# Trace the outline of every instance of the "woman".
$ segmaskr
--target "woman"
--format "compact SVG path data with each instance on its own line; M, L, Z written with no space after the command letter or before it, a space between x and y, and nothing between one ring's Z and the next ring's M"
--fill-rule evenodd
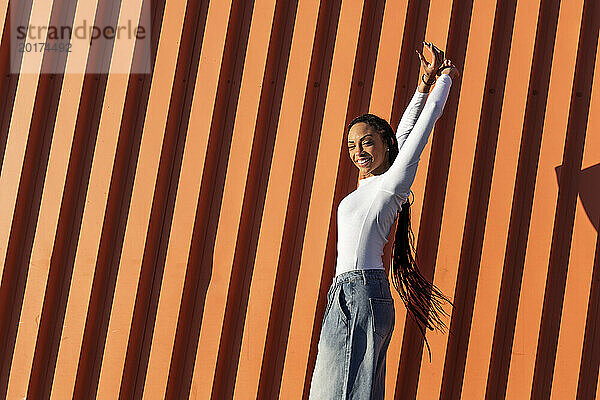
M433 54L433 60L430 64L417 49L424 74L399 124L396 134L385 120L370 114L363 115L353 120L348 127L348 147L350 158L359 171L359 187L343 199L338 206L338 235L336 275L328 292L316 362L312 379L309 398L317 400L340 399L384 399L386 353L394 326L394 307L389 283L382 261L383 249L394 221L398 218L392 261L392 280L407 308L422 330L443 327L441 304L448 299L420 274L414 262L408 198L421 153L436 121L442 113L452 82L460 74L450 61L444 59L444 53L432 44L424 42L424 46ZM428 97L429 90L435 82L435 86Z

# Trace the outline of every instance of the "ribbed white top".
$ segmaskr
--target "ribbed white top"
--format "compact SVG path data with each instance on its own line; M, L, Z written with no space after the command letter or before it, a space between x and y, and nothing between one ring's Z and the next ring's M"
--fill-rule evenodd
M383 249L392 226L402 205L408 198L421 154L435 123L441 114L447 99L452 82L451 78L445 74L438 78L435 86L429 94L416 91L407 107L399 124L396 134L400 151L390 168L383 174L361 179L357 189L346 196L339 204L337 211L338 233L336 275L355 269L383 268Z

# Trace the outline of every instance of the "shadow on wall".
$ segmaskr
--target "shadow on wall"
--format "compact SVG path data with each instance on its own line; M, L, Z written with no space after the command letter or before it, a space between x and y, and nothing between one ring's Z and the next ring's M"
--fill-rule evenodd
M598 233L600 232L599 228L600 220L600 187L597 182L600 182L600 164L595 165L582 170L581 170L578 176L578 193L588 218ZM560 178L560 172L562 165L555 168L559 185L561 185Z

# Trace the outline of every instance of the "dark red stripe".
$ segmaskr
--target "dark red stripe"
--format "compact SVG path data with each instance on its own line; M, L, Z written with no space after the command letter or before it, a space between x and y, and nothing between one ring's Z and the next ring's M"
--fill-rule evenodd
M317 153L314 149L314 143L318 143L326 98L339 13L340 1L321 2L318 16L313 51L306 90L297 149L285 224L283 238L281 245L281 256L280 263L291 265L299 262L312 184L312 179ZM266 384L259 384L259 391L263 391Z
M107 73L90 73L97 71L108 71L114 43L103 40L94 42L90 48L76 122L74 135L60 210L57 230L50 262L49 272L28 390L28 398L47 399L50 395L68 296L83 213L85 205L90 173L108 77ZM94 22L95 26L116 26L121 4L120 0L99 2Z
M501 114L502 110L516 7L516 0L497 2L491 42L476 148L459 263L457 282L454 297L454 304L447 347L440 397L446 399L459 399L461 394L472 319L488 209Z
M369 111L373 82L385 5L385 0L366 0L363 9L353 72L344 126L345 127L356 117ZM356 168L351 164L346 148L342 145L338 154L339 164L328 230L327 242L320 284L319 297L313 325L312 337L304 388L303 399L308 397L324 310L326 303L326 295L335 273L337 225L337 208L340 201L350 192L355 189L358 176ZM270 324L276 323L273 311L282 306L282 299L285 299L284 310L285 321L282 342L286 346L289 333L289 321L294 300L299 266L302 241L298 241L299 248L292 265L292 272L287 276L277 277L281 282L275 289ZM278 276L281 271L287 271L286 259L280 258L278 268ZM282 350L277 363L283 364L285 354ZM301 214L304 219L308 209L308 204ZM340 9L336 9L336 28ZM314 169L311 176L309 189L311 188L314 174ZM267 341L266 348L270 347L271 342ZM339 134L345 136L345 131ZM304 136L301 130L300 137Z
M11 118L15 100L18 78L24 52L15 51L11 55L11 23L16 22L17 26L28 26L33 0L20 0L16 2L9 2L7 9L0 47L0 97L3 101L0 104L0 172L2 169Z
M548 270L533 380L531 399L546 399L550 397L561 318L571 245L578 189L578 183L585 141L596 55L600 22L600 3L595 0L586 0L584 4L573 85L562 165L560 172L558 197L555 216Z
M212 399L232 398L234 389L250 289L268 182L284 87L297 8L297 1L281 0L276 3L271 32L254 135L238 234L237 238L220 343L212 389ZM269 379L276 379L277 370L270 370Z
M129 78L116 152L99 249L88 314L75 384L74 398L91 398L95 396L102 358L115 283L133 184L141 137L147 106L164 10L164 2L153 0L143 2L140 22L146 13L151 12L151 35L149 48L144 42L136 42L132 64L132 71L143 71L149 62L150 74L131 74Z
M123 399L142 399L159 298L177 189L193 97L209 2L201 0L191 0L187 5L170 103L169 110L151 212L141 269L119 397Z
M579 376L577 391L577 399L592 400L596 398L596 394L598 375L600 364L600 335L598 323L598 316L600 312L600 232L597 237L593 272L589 299L581 361L580 365Z
M507 241L491 355L486 390L486 399L501 399L505 397L515 329L529 230L545 114L559 11L560 0L542 0L539 9L536 38L534 48L519 155Z
M452 88L446 103L444 112L438 121L433 135L424 196L417 243L417 258L419 262L419 269L426 278L433 281L438 248L441 225L454 132L461 86L461 78L453 83ZM416 398L423 346L423 339L420 331L413 319L407 318L405 325L395 393L396 398ZM461 70L464 64L471 19L473 1L453 1L445 55Z
M420 72L420 61L415 55L415 49L419 48L425 38L425 34L428 17L429 5L429 0L409 0L405 20L398 70L396 79L394 97L390 121L391 126L395 128L398 124L405 109L414 93L415 83Z
M399 63L395 87L394 99L391 116L391 126L396 128L403 113L411 98L416 80L420 72L420 61L414 56L414 52L424 40L430 2L428 1L410 0L408 6L406 15ZM420 355L422 348L422 339L416 325L409 328L405 327L403 335L403 351L397 368L395 398L403 398L404 393L414 393L415 397L419 373ZM413 352L412 348L419 348L420 350ZM399 326L394 329L399 330ZM409 320L408 324L413 323Z
M56 73L44 73L40 75L37 88L33 113L25 153L11 228L0 290L0 398L6 396L7 387L27 277L30 259L37 222L50 149L64 74L67 52L46 52L43 57L41 71L51 71ZM53 4L50 20L50 26L72 26L77 1L56 0Z
M234 0L232 3L216 97L201 184L199 198L185 280L166 392L167 399L180 399L189 396L205 300L212 272L212 258L221 206L234 123L252 16L254 1Z

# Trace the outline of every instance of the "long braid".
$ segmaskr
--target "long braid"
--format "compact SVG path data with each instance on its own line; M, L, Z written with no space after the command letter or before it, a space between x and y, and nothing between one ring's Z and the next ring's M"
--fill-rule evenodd
M414 234L411 227L410 218L410 207L413 202L406 201L398 213L393 250L391 276L393 285L404 303L408 312L417 324L423 336L431 359L431 351L425 333L427 329L445 331L447 328L443 318L449 316L442 306L446 303L452 304L449 298L442 293L440 289L426 279L420 272L417 266L416 253L414 245ZM389 161L391 166L399 151L397 139L393 130L387 121L372 114L364 114L354 119L349 125L348 130L355 124L361 122L366 123L381 135L389 150Z
M449 316L443 307L444 303L452 304L449 298L438 288L423 276L417 266L413 232L411 228L410 217L410 207L412 203L407 202L402 205L402 210L398 213L398 217L393 248L392 263L392 282L400 297L422 333L431 359L431 351L425 333L425 329L446 331L447 327L443 317Z

